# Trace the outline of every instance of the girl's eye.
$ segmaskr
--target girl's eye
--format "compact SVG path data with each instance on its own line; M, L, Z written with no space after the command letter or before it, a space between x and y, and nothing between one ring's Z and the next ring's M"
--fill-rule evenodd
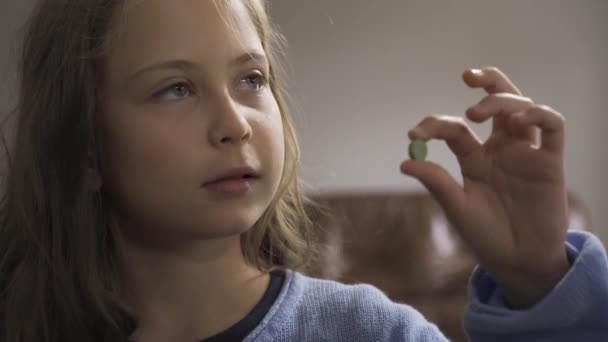
M239 81L239 88L245 90L249 90L258 91L262 89L267 83L266 77L259 73L254 73L245 77Z
M189 84L185 82L179 82L168 87L162 90L154 96L156 98L162 100L176 100L187 97L193 93Z

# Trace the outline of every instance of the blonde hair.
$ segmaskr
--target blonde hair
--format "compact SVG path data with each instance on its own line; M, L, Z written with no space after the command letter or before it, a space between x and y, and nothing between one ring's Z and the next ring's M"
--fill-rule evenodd
M268 208L251 230L244 234L241 239L242 251L247 261L263 270L268 270L278 267L284 267L307 272L313 265L318 255L317 243L314 224L311 217L316 208L313 202L305 197L298 177L297 170L300 158L300 151L295 130L292 119L287 107L283 86L280 79L279 57L284 39L273 26L270 21L263 0L244 0L245 4L257 30L270 63L270 86L281 111L285 141L285 159L284 168L280 185L275 197Z

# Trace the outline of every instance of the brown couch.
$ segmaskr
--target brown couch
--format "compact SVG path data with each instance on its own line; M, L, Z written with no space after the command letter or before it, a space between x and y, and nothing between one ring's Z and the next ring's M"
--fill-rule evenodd
M444 334L454 341L467 341L461 325L467 298L466 288L468 279L477 262L444 217L441 209L429 194L417 193L344 193L312 196L314 200L326 208L327 212L316 219L322 228L320 233L323 244L321 259L316 269L311 272L313 276L349 283L370 283L383 290L392 300L409 304L423 313L428 320L436 323ZM587 209L575 195L569 196L571 226L590 230L591 224Z

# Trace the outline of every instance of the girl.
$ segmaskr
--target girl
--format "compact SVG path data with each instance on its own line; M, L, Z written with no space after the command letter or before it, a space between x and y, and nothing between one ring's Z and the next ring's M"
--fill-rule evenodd
M315 254L315 240L296 174L299 152L278 76L276 50L277 36L269 23L262 0L46 0L38 3L29 22L20 59L20 83L15 138L7 162L8 169L0 213L0 342L128 341L445 341L440 331L409 306L390 302L379 290L367 285L348 286L304 276ZM493 134L482 143L460 118L429 116L409 133L411 139L444 139L460 161L465 184L463 189L440 167L424 161L406 161L400 166L404 174L418 178L435 196L481 262L472 279L466 325L470 338L476 341L594 341L608 339L608 331L601 321L608 313L608 261L599 241L589 233L567 233L565 190L563 165L564 121L560 114L523 96L503 73L494 68L464 71L466 85L483 88L490 94L466 112L473 122L493 121Z

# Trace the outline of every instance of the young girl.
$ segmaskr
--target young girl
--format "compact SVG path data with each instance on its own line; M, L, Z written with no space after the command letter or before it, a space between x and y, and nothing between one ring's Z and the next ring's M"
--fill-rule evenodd
M262 0L40 0L29 21L20 59L20 81L15 137L6 161L8 169L0 213L0 342L130 341L446 341L440 331L409 306L390 302L380 291L368 285L345 285L304 276L315 255L315 238L296 174L299 152L277 73L277 36L269 23ZM409 133L411 139L444 139L461 162L464 189L439 166L425 161L404 161L401 172L417 178L432 192L481 263L472 278L465 326L472 341L596 341L608 339L608 262L599 240L588 233L567 233L567 211L563 165L564 123L562 115L523 96L504 74L494 68L465 70L464 80L468 86L484 88L489 94L466 112L472 122L494 121L492 136L483 143L460 118L429 116Z

